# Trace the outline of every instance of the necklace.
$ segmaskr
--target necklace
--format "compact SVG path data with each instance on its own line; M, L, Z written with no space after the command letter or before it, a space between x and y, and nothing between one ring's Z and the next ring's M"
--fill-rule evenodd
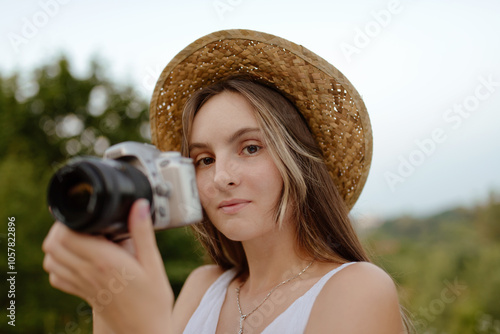
M277 288L297 278L303 274L312 264L315 261L313 260L300 272L294 276L280 283L271 289L270 291L265 297L260 304L256 306L253 310L246 314L243 314L240 304L240 290L246 282L245 280L236 290L237 304L240 316L239 323L239 330L238 334L243 334L243 321L249 316L255 312L259 307L263 305L263 304Z

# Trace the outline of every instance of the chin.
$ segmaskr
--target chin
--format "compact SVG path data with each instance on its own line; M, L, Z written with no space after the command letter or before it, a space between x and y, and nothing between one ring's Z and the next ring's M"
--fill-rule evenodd
M262 234L262 232L258 233L255 229L255 223L246 219L238 218L227 218L226 218L213 221L216 228L227 238L233 241L238 242L249 240L258 236Z

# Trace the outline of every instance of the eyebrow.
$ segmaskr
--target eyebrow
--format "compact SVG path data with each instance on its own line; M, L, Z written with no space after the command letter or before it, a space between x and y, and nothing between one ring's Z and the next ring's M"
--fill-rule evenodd
M258 132L262 131L258 128L245 127L245 128L240 129L231 135L226 141L228 144L236 140L240 137L248 133L253 132ZM198 148L202 148L200 149L206 148L209 146L208 145L204 143L191 143L188 148L190 153L192 149Z

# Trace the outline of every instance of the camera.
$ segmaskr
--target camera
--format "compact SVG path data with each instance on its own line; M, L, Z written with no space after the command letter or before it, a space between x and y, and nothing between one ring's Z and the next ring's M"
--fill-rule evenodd
M151 204L151 215L155 230L161 230L199 222L202 218L202 211L197 189L194 166L190 158L182 157L179 152L162 152L152 145L135 142L124 142L111 146L106 150L102 159L95 157L79 157L72 159L55 173L49 183L47 199L53 216L73 230L90 234L103 235L112 240L117 241L129 237L128 220L130 209L135 200L145 197Z

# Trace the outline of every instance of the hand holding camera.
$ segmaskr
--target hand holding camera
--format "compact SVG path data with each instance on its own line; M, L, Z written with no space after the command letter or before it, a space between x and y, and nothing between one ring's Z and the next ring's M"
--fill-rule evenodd
M182 156L177 152L161 152L151 145L134 142L125 142L113 146L106 150L103 159L95 158L75 158L57 172L50 182L48 192L48 202L54 217L75 231L103 235L113 240L120 240L128 237L127 221L130 209L134 201L140 198L148 199L151 204L151 214L155 230L159 230L186 225L200 221L202 217L202 211L197 191L194 168L191 159Z
M48 273L51 286L84 299L92 307L95 333L137 333L143 330L148 333L169 333L168 328L172 323L168 317L171 313L174 296L166 275L163 262L157 247L147 201L142 199L135 202L132 206L129 218L130 239L124 240L130 247L124 247L123 243L114 242L103 237L75 232L59 221L53 225L43 244L45 255L43 266ZM148 300L148 304L138 304L137 300Z
M48 191L48 200L52 213L57 220L43 244L45 254L44 267L49 274L51 284L58 289L85 299L94 309L94 330L101 331L113 330L122 333L136 333L148 328L148 332L164 332L172 324L166 315L170 315L174 298L154 236L154 231L186 225L201 220L202 213L197 191L194 169L191 159L182 157L176 152L161 152L151 145L132 142L126 142L110 147L105 153L103 159L93 158L75 158L53 175ZM136 300L149 300L148 305L137 308ZM118 241L128 238L126 246ZM130 310L134 310L134 317L130 317Z

